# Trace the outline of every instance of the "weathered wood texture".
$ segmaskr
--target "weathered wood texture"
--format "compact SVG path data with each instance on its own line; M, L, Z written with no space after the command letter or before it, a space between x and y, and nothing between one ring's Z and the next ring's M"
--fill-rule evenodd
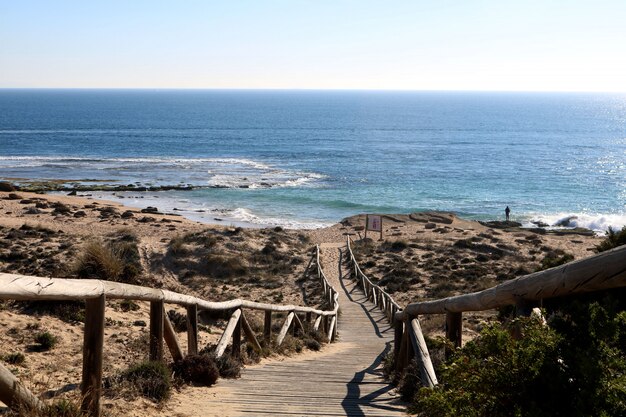
M102 387L103 348L104 342L105 312L105 295L94 299L90 299L86 301L84 337L83 348L82 387L82 398L81 410L87 415L94 417L100 417L100 399Z
M0 401L12 408L17 408L21 405L27 409L39 409L43 407L43 403L35 396L0 362Z
M197 307L194 303L194 305L187 306L187 327L188 353L189 355L198 353L198 326Z
M154 301L150 303L150 327L149 350L149 359L152 361L163 361L163 348L164 326L164 307L162 301Z
M177 361L183 359L184 355L176 336L176 333L172 324L168 316L164 310L164 339L167 345L171 355L174 361Z
M402 312L396 314L397 318L403 319L423 314L441 314L449 312L482 311L517 304L520 300L534 301L626 286L626 245L615 249L557 267L513 279L486 290L437 300L413 303L408 305Z
M216 347L215 354L218 358L222 356L227 347L238 324L241 313L241 309L237 309L232 315Z
M322 248L322 265L329 282L340 291L338 299L341 307L341 313L338 318L339 330L336 343L329 345L320 352L244 368L241 378L234 380L220 380L221 392L215 396L207 396L191 407L186 403L186 409L195 408L199 411L189 417L204 416L219 408L221 417L250 416L322 416L387 417L405 416L405 407L394 390L383 378L382 365L383 359L391 348L394 332L383 312L374 307L350 278L345 276L347 270L343 269L344 278L339 278L339 248L326 246Z
M424 385L430 387L434 387L438 383L432 363L422 331L419 322L417 318L413 318L410 322L410 330L409 332L414 354L420 364L421 378Z
M194 297L165 290L99 280L48 278L0 273L0 299L25 300L78 300L94 298L104 295L109 299L127 299L140 301L161 302L186 306L197 305L198 309L211 311L232 310L242 308L278 312L293 312L305 313L309 312L321 315L335 315L336 311L331 310L327 311L301 306L268 304L238 299L221 302L212 302Z

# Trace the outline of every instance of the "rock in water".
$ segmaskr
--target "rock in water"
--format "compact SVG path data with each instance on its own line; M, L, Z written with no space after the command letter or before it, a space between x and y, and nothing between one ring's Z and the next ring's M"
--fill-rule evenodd
M569 216L556 222L554 226L565 227L566 227L575 226L571 224L573 220L577 220L579 218L576 216Z

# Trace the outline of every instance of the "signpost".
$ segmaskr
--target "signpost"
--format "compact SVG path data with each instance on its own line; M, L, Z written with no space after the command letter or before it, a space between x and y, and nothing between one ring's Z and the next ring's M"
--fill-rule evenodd
M371 215L367 214L366 217L365 234L365 238L367 238L367 230L378 232L380 233L380 240L384 239L383 238L382 215Z

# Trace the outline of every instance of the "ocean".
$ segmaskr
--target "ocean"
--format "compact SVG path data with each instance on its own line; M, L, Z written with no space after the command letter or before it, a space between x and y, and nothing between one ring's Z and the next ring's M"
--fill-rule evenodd
M0 90L0 179L61 179L96 184L191 185L198 187L190 191L92 192L99 198L116 199L136 207L154 206L208 223L305 228L321 227L358 213L405 213L427 210L450 210L465 218L491 220L504 218L504 207L510 206L512 218L526 224L539 220L552 225L564 217L577 216L570 224L599 230L626 225L626 94L437 92L148 90Z

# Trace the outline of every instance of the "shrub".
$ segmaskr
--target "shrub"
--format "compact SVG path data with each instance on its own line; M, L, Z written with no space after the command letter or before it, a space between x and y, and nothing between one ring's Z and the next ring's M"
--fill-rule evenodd
M172 367L175 375L188 383L192 383L203 386L210 386L216 383L219 376L219 370L213 358L206 354L198 354L196 355L189 355L181 360L175 362Z
M241 363L237 360L233 358L229 355L223 355L219 358L215 358L214 360L217 367L219 371L219 375L223 378L239 378L241 370Z
M141 273L140 257L136 241L129 241L124 238L120 240L107 243L99 241L93 241L85 245L73 268L74 273L81 278L87 278L107 280L123 282L133 282Z
M541 263L541 270L543 270L559 266L574 260L573 255L567 253L554 251L547 253Z
M34 340L37 345L37 349L41 351L47 351L53 348L58 342L58 338L50 333L51 332L41 332L36 335Z
M614 248L619 246L626 245L626 225L619 231L615 231L610 226L606 234L606 239L596 246L596 249L600 252L606 251Z
M121 379L132 384L133 387L145 397L153 400L159 402L169 398L171 386L170 372L166 365L158 361L148 361L132 366L121 374Z
M83 414L78 403L64 399L60 400L48 405L46 405L43 411L43 417L78 417L83 416Z
M15 352L7 355L4 357L4 361L9 364L16 365L22 364L25 360L25 355L19 352Z
M124 270L124 263L120 256L107 245L99 241L92 241L85 245L74 266L74 272L81 278L88 278L117 281L121 276Z
M413 410L425 417L434 416L503 416L619 416L626 415L626 392L624 381L626 370L626 319L624 290L614 290L609 294L595 294L568 300L551 300L548 308L551 313L548 327L534 318L518 319L506 324L494 324L486 327L479 337L459 349L441 368L439 373L440 385L433 389L421 388L415 396ZM516 339L512 335L514 330L522 336Z
M140 308L138 304L132 300L121 300L119 304L120 308L123 312L136 311Z
M249 270L241 258L236 256L230 256L211 254L206 257L208 273L215 278L228 278L245 275Z

